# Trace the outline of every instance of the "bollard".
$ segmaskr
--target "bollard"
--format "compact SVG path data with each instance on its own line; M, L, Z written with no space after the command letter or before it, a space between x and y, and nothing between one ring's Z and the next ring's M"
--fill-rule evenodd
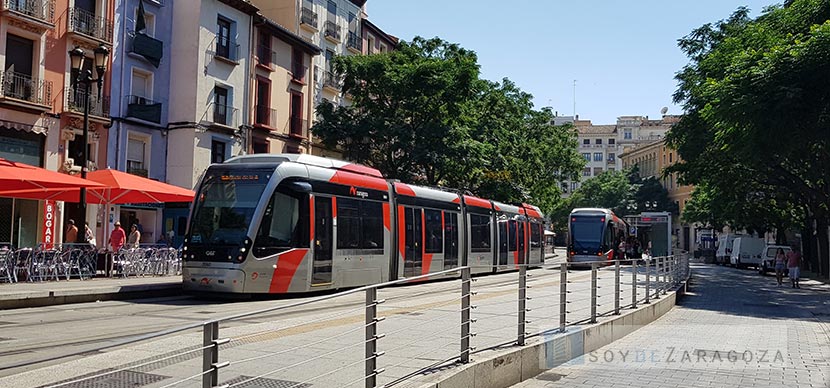
M565 332L566 324L566 307L567 301L566 297L567 289L567 263L562 263L560 270L560 332Z
M592 262L591 269L591 323L596 323L596 318L597 296L597 264Z
M525 265L521 265L519 269L518 303L518 330L517 345L522 346L525 344L526 306L527 294L526 296L527 276L527 268Z
M637 305L637 282L638 268L637 263L635 260L632 264L632 301L631 305L632 305L631 309L636 309Z
M618 259L615 263L615 300L614 315L620 315L620 263Z
M377 366L377 288L370 288L366 290L365 305L365 359L365 388L374 388L376 385L377 376L376 372Z
M470 315L471 305L470 301L471 289L471 277L470 268L466 267L461 269L462 277L462 281L461 316L461 349L460 362L465 364L470 362L470 339L471 335L470 326Z
M208 322L203 325L203 363L202 388L212 388L218 385L218 369L214 366L218 364L218 352L219 348L218 339L218 331L219 329L218 322Z
M645 261L645 299L644 304L650 304L650 259L649 259Z

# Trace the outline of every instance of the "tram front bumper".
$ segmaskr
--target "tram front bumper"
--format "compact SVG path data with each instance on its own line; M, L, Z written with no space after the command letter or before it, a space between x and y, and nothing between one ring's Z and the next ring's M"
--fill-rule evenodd
M245 274L242 270L202 268L183 267L183 289L187 291L213 292L224 293L244 293Z

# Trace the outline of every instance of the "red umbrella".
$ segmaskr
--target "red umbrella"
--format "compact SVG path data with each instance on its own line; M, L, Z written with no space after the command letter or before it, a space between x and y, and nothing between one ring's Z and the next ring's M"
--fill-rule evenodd
M0 197L18 197L11 193L18 191L37 192L35 196L25 195L18 198L49 199L45 197L55 192L70 189L77 190L81 187L93 188L104 186L100 183L61 173L37 167L0 158Z
M191 202L195 195L193 191L124 172L118 170L106 169L88 173L87 180L98 183L98 187L88 189L87 202L96 204L160 203L173 202ZM19 198L32 198L47 199L70 202L79 202L80 191L78 187L53 190L38 190L12 191L0 190L0 197L7 193Z

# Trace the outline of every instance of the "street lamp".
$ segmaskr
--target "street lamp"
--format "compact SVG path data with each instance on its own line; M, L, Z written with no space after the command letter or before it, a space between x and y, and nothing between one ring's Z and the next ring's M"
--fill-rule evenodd
M84 105L83 128L81 155L81 177L86 178L87 174L89 118L91 84L96 82L97 86L98 98L100 99L103 85L104 75L107 69L107 64L109 56L109 49L102 44L93 50L94 56L94 65L97 75L97 79L92 79L93 75L91 70L84 70L84 62L86 59L84 50L77 46L69 52L71 63L71 69L77 73L76 85L84 85ZM86 243L86 216L87 211L86 188L80 188L80 201L81 213L79 219L79 225L78 242L82 243Z
M657 201L645 201L645 203L644 205L647 210L656 210L657 208Z

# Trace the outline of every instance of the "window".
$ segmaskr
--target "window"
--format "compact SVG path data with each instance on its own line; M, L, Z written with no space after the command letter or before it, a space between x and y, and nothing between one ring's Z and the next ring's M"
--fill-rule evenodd
M214 108L213 121L218 124L227 125L230 123L228 114L229 108L229 90L223 86L216 85L214 88Z
M607 171L612 172L616 171L615 167L608 167Z
M375 39L374 37L370 35L367 40L368 45L367 52L370 54L374 53L375 49Z
M603 173L603 168L601 167L595 167L594 170L594 176L597 176Z
M470 214L471 228L471 252L490 252L491 245L490 232L490 217L485 215Z
M217 140L213 140L211 146L211 163L223 163L226 158L226 143L222 141Z
M133 68L131 82L131 95L135 96L130 102L145 105L147 99L151 99L152 95L152 74L135 69Z
M590 161L591 159L591 154L589 153L582 153L583 158L587 161Z
M542 224L532 223L530 225L530 230L531 234L530 239L530 245L533 249L541 246Z
M303 117L303 95L292 91L291 96L290 117L291 115L290 128L290 135L296 135L294 136L304 137L305 128L305 123Z
M255 154L269 153L269 144L267 140L263 139L254 138L252 142L252 152Z
M34 74L34 41L10 34L7 34L6 49L5 71L10 72L17 73L17 75L24 76L30 79Z
M602 139L596 139L595 142L596 145L602 145L603 143Z
M615 153L609 153L607 159L610 162L615 162Z
M608 139L608 145L615 145L615 139Z
M583 145L590 145L590 139L583 139Z
M327 49L325 52L326 67L325 67L327 72L329 72L333 71L332 67L333 63L333 59L335 55L334 51Z
M337 249L355 249L382 250L384 245L383 228L383 214L381 202L351 199L351 198L338 197L336 202L337 212Z
M669 153L669 163L672 163L673 161L673 153Z
M144 139L130 137L128 140L127 159L127 172L133 174L147 176L147 170L145 162L146 160L147 144Z
M593 156L593 160L595 161L599 161L599 162L603 161L603 154L601 153L594 153Z
M329 0L327 2L327 10L329 14L333 17L338 14L337 13L337 4L335 1Z
M591 168L589 167L585 167L583 170L583 174L581 174L585 177L587 177L591 176Z
M270 67L272 63L271 35L264 31L260 31L258 39L259 43L257 55L258 63L263 65L267 67Z
M220 16L217 19L216 48L216 53L218 56L230 59L236 59L231 57L231 34L232 22Z
M145 29L141 31L141 32L150 37L154 37L155 15L145 12L144 17ZM138 21L138 6L135 9L135 18L134 20Z
M274 193L264 212L255 241L253 252L256 257L262 257L272 255L293 248L309 248L310 236L310 216L308 194L292 191L281 185Z
M577 182L573 182L572 185L572 191L576 191L579 187L579 183Z
M292 48L292 79L302 82L304 82L306 69L304 63L304 55L302 51L297 48Z
M261 78L257 78L256 83L257 87L256 92L257 104L255 110L255 124L274 127L271 124L271 120L276 118L271 117L272 113L270 107L270 87L271 85L269 80Z
M443 214L445 223L444 226L445 237L444 242L445 242L444 251L444 269L455 268L458 264L458 242L459 238L458 233L459 232L458 225L458 213L444 212Z
M517 240L517 222L513 220L509 220L507 224L508 224L508 247L509 251L518 251Z
M425 223L425 253L441 253L443 246L442 214L439 210L437 210L424 209Z
M388 51L387 47L386 45L381 43L379 46L379 52L384 53Z
M630 129L624 129L624 139L632 139L632 130Z

